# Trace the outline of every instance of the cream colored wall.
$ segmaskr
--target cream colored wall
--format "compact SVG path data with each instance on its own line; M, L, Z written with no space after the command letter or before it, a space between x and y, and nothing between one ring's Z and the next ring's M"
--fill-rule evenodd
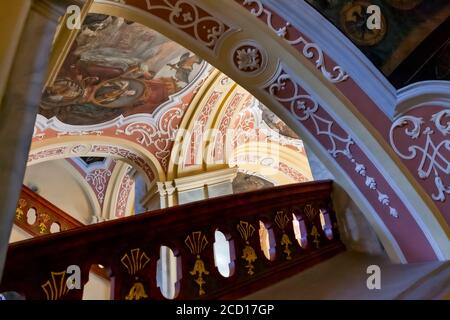
M28 186L32 185L38 187L38 194L52 203L84 224L90 224L94 210L85 188L89 188L87 184L83 187L84 182L77 178L78 173L70 169L65 159L42 162L41 163L27 167L24 180L24 184Z
M14 225L11 231L11 233L9 243L17 242L31 238L31 236L25 231L19 227L15 225Z
M90 187L80 179L83 178L63 159L40 163L28 167L25 174L24 185L35 185L38 189L38 194L42 196L49 201L84 224L90 224L94 210L86 190ZM89 275L89 280L84 289L83 296L84 300L110 300L110 282L104 279L99 277L91 272ZM16 226L14 226L12 233L10 242L19 241L26 238L26 233Z
M82 300L110 300L111 294L111 282L105 279L100 277L91 271L89 274L89 280L84 287L83 295Z

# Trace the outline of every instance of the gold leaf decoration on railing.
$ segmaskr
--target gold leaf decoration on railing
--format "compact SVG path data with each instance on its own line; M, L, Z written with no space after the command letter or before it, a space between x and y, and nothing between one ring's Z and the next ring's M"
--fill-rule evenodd
M121 262L125 267L130 275L134 275L140 270L144 268L150 260L150 259L146 254L145 252L140 253L140 248L138 248L130 250L130 255L127 253L121 258Z
M18 205L16 209L16 219L20 221L22 221L23 220L24 214L23 210L26 205L27 205L27 201L25 199L21 198L22 199L19 199Z
M46 295L47 300L58 300L69 292L69 286L67 285L66 270L61 272L51 272L51 278L41 286L44 291Z
M148 298L148 296L145 291L144 285L140 282L136 282L132 287L129 292L127 296L126 295L125 300L139 300L143 299Z
M310 235L314 237L313 243L314 242L316 244L316 248L319 248L320 242L320 235L315 225L313 225L312 228Z
M49 215L44 213L41 213L38 215L39 219L38 217L39 232L42 234L48 233L48 223L49 223L51 219Z
M248 274L253 276L254 272L254 267L253 263L257 260L257 256L255 250L250 245L249 240L255 232L255 228L250 223L243 221L239 221L241 222L237 225L237 229L242 237L246 244L245 248L243 250L243 255L240 257L243 259L247 262L246 268L248 269Z
M310 204L309 204L304 207L304 212L308 219L312 222L317 214L317 210Z
M203 295L206 293L203 288L203 285L207 283L203 279L203 275L209 275L209 271L206 270L205 264L200 255L202 251L207 247L208 241L205 235L203 235L201 231L196 231L187 236L185 240L185 244L193 255L196 255L196 260L193 269L189 272L193 277L198 276L194 281L198 284L199 288L199 296Z
M275 221L277 225L280 229L284 231L290 220L286 214L282 211L277 211L277 213L275 217Z
M288 225L290 221L290 220L286 214L282 211L278 211L274 219L277 225L282 231L283 233L281 241L281 245L285 247L284 248L283 252L287 255L286 256L287 261L292 259L291 254L292 253L289 247L292 243L285 231L285 229Z

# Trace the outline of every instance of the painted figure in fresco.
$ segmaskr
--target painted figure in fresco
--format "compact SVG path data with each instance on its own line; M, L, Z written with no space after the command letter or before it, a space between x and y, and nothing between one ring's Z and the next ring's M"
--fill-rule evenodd
M95 96L95 100L98 104L105 105L111 104L119 99L133 97L137 95L137 91L130 87L130 80L118 79L114 79L109 81L96 91Z
M48 118L56 117L62 122L73 125L90 125L109 121L121 115L126 116L139 113L152 113L172 95L180 91L194 79L200 69L202 60L179 45L153 30L122 18L102 15L89 15L54 84L45 90L42 98L39 113Z
M175 78L180 81L185 83L189 83L189 77L193 70L194 64L199 64L201 63L201 59L195 55L191 57L189 51L181 56L179 62L175 64L167 64L171 69L176 70Z
M264 105L260 103L258 107L262 112L262 119L271 129L280 134L293 139L299 139L298 135L291 129L277 116L269 109Z

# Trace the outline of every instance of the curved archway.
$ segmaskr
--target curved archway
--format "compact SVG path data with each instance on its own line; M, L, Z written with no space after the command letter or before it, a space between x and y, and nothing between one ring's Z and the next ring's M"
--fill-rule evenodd
M30 150L28 161L28 165L50 160L67 158L85 156L112 157L128 163L142 172L146 181L147 187L151 187L152 183L156 178L160 181L165 181L165 173L154 155L140 145L131 143L127 140L117 138L90 136L87 135L82 137L67 137L48 139L44 141L33 143Z
M239 168L251 171L255 171L259 173L270 181L275 181L277 186L288 183L296 183L309 181L313 180L306 155L302 155L295 152L287 147L269 143L259 143L251 142L246 144L241 145L230 154L228 162L231 166L239 164Z
M425 190L421 181L392 150L386 129L391 127L393 121L385 114L383 105L377 105L371 97L358 85L353 73L348 73L318 46L311 41L319 40L306 35L258 1L214 2L203 0L193 3L182 1L190 8L191 18L183 20L180 15L186 8L180 8L180 1L173 3L157 0L129 1L127 5L102 2L95 3L92 8L94 12L124 16L160 31L201 56L230 76L266 105L300 135L332 172L336 179L353 198L371 222L392 259L396 261L420 261L440 259L448 259L450 255L448 236L449 228L443 216L449 202L438 206ZM277 48L276 54L264 48ZM199 24L205 27L199 31ZM244 61L254 61L250 65Z

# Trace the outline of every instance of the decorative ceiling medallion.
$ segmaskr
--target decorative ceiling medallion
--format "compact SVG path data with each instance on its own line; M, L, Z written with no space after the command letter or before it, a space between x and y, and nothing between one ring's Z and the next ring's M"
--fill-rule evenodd
M413 9L419 5L422 1L423 0L387 0L388 3L393 7L397 9L404 10L409 10Z
M232 52L232 61L235 68L239 71L245 74L250 75L255 75L261 73L265 69L267 61L267 54L265 50L258 44L252 40L247 40L239 43Z
M353 1L343 7L340 14L341 16L340 21L342 28L346 34L356 45L365 46L372 46L380 42L385 37L387 29L387 23L384 15L380 12L380 29L376 29L370 30L367 26L367 22L371 14L366 12L371 3L364 1Z

